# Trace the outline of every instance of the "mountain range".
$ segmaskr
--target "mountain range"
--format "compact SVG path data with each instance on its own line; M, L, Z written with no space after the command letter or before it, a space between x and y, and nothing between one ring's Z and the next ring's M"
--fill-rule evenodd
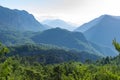
M37 44L46 44L61 47L66 49L66 48L70 49L74 49L74 50L82 52L86 52L90 54L97 55L102 57L109 56L113 56L118 55L115 52L108 47L101 45L100 45L93 41L89 40L89 37L86 32L91 28L93 28L92 26L88 27L89 29L88 29L82 33L81 32L77 32L69 31L65 29L57 28L53 28L49 25L41 23L36 20L32 14L30 14L26 11L22 10L18 10L14 9L14 10L2 7L0 7L0 41L6 45L10 46L13 45L20 45L28 43ZM57 20L53 23L57 22L55 23L60 26L65 27L63 24L65 24L69 27L70 27L66 22L59 20ZM101 19L100 17L100 20L95 20L95 22L99 22ZM103 15L102 17L104 17ZM61 24L62 22L62 26ZM56 25L55 27L57 27Z
M39 43L49 44L56 45L60 47L66 47L71 49L75 49L81 51L89 51L87 52L91 53L103 56L114 56L117 54L109 48L100 46L96 44L96 45L92 43L89 42L82 33L78 32L73 32L63 29L57 28L53 28L55 29L51 29L38 33L35 35L31 37L32 41L38 44Z
M75 30L76 31L82 32L88 40L97 44L103 45L107 47L109 47L113 49L114 49L112 43L112 41L115 37L119 42L120 40L120 16L105 15L103 15L99 17L85 24L84 24Z

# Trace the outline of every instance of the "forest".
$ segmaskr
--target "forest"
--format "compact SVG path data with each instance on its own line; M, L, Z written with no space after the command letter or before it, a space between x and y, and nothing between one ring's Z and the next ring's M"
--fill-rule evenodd
M2 44L0 44L0 80L120 80L120 55L119 55L115 57L110 57L100 58L95 61L92 61L88 59L83 62L77 61L75 59L71 60L61 60L61 62L47 62L43 63L38 60L32 59L38 56L31 57L33 56L32 54L30 55L21 56L20 54L17 54L17 50L18 52L22 51L23 47L17 48L19 47L7 47ZM29 45L29 47L27 46L29 48L23 48L27 51L31 50L31 51L35 49L36 51L40 49L43 50L43 49L46 50L48 49L48 47L44 48L42 47L36 48L32 46ZM113 44L118 52L120 52L120 44L115 40L113 40ZM43 57L47 56L48 55L43 55ZM56 51L52 50L54 51L52 52L57 52L57 49ZM61 53L65 53L63 50ZM58 55L52 55L55 57ZM15 51L16 52L16 56L15 53ZM59 50L58 52L60 52ZM12 54L13 52L14 54ZM24 54L23 52L22 54Z

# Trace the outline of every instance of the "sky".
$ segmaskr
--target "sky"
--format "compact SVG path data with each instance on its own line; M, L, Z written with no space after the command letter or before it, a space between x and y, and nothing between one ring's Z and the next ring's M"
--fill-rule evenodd
M78 25L80 25L89 21L104 14L106 14L120 16L120 0L0 0L0 5L6 7L13 9L25 10L32 14L36 17L37 20L42 21L46 19L61 19L68 22L74 23Z

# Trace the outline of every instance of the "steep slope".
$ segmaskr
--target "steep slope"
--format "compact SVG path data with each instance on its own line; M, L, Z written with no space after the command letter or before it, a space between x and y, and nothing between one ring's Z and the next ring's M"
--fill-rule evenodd
M63 29L57 28L53 28L55 29L51 29L41 32L43 33L38 33L31 38L34 42L38 44L38 43L42 43L47 44L56 45L61 47L65 47L73 49L76 49L82 51L89 51L87 52L91 53L104 56L105 55L103 55L97 51L91 46L82 33L78 32L71 32Z
M19 10L13 9L15 10L10 9L0 6L0 28L4 28L13 30L14 28L14 30L29 31L39 31L44 30L44 26L37 21L32 14L30 14L27 12L23 10Z
M53 28L60 27L58 28L66 29L71 31L75 29L76 27L62 20L58 19L53 19L55 20L46 20L42 22L42 23L52 27Z
M83 32L87 39L95 43L99 44L104 45L113 49L112 41L115 37L119 42L120 40L120 17L118 16L104 15L102 16L101 16L98 18L92 21L87 23L87 28L89 28L83 31ZM79 28L83 29L81 28L86 27L86 25L84 25ZM94 23L94 25L90 25L93 23ZM95 21L98 20L98 22Z
M101 16L89 22L82 25L74 30L75 31L84 32L96 25L99 24L99 23L104 17L105 16L107 15L102 15L104 16Z

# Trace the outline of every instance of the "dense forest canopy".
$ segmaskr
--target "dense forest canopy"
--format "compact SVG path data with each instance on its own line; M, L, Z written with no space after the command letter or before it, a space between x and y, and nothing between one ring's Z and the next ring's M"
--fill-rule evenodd
M83 63L79 62L71 61L70 60L66 62L59 62L52 64L48 63L50 64L39 62L32 59L33 57L27 55L23 57L16 53L18 55L14 55L12 53L13 52L24 52L24 50L28 51L28 52L41 50L49 50L46 46L46 48L41 46L37 47L33 45L27 45L16 47L9 47L9 49L1 44L0 46L1 46L0 50L1 54L4 54L9 52L9 54L5 55L2 55L0 58L0 80L120 80L120 60L120 55L119 55L115 57L108 57L101 59L98 60L94 62L90 61L92 60L87 60ZM60 54L65 53L65 51L61 49L58 49L60 53ZM50 53L55 52L57 52L57 49L55 50L56 49L52 50L51 49ZM49 56L47 55L43 55L42 57ZM34 59L35 59L36 56L34 56ZM54 57L58 56L60 55L57 55ZM67 53L70 54L70 52ZM12 51L10 52L8 51ZM50 51L46 51L48 52Z

